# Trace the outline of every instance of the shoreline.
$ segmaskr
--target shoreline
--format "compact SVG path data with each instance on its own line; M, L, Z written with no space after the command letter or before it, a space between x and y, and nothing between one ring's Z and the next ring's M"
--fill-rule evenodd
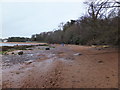
M4 43L13 44L30 44L35 45L42 44L46 44L48 43L43 43L31 42L0 42L0 43Z

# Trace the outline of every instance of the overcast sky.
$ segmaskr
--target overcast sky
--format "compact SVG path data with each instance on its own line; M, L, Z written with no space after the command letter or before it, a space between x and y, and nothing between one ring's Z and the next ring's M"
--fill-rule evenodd
M84 0L83 1L77 2L53 2L55 1L47 2L12 2L5 2L0 4L2 8L0 10L1 14L0 15L0 22L2 26L2 28L0 25L0 27L2 31L2 38L13 37L19 36L20 37L31 37L31 35L41 33L39 32L51 31L58 28L58 26L61 22L65 22L64 23L72 19L74 20L79 18L81 16L85 14L86 10L85 6L83 3Z

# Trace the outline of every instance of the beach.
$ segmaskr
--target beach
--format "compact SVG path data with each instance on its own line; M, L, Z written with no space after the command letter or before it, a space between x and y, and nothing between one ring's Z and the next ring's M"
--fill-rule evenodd
M11 55L13 54L7 55L2 55L2 88L118 88L118 50L115 48L107 48L99 50L93 47L89 46L68 45L62 46L58 44L59 45L54 45L55 48L50 48L50 50L43 50L44 46L39 46L31 47L31 50L21 50L24 52L23 55Z
M45 43L39 43L33 42L35 43L31 42L0 42L0 46L9 46L22 45L36 45L43 44L47 44Z

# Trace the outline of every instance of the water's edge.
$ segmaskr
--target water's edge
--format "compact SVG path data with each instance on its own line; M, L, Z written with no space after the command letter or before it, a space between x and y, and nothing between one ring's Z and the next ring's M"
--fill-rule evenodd
M9 46L22 45L32 45L30 44L24 44L12 43L0 43L0 46Z

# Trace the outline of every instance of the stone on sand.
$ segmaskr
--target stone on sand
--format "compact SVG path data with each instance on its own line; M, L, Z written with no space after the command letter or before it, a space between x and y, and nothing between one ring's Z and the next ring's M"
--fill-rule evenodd
M76 53L72 55L79 56L83 54L80 53Z

